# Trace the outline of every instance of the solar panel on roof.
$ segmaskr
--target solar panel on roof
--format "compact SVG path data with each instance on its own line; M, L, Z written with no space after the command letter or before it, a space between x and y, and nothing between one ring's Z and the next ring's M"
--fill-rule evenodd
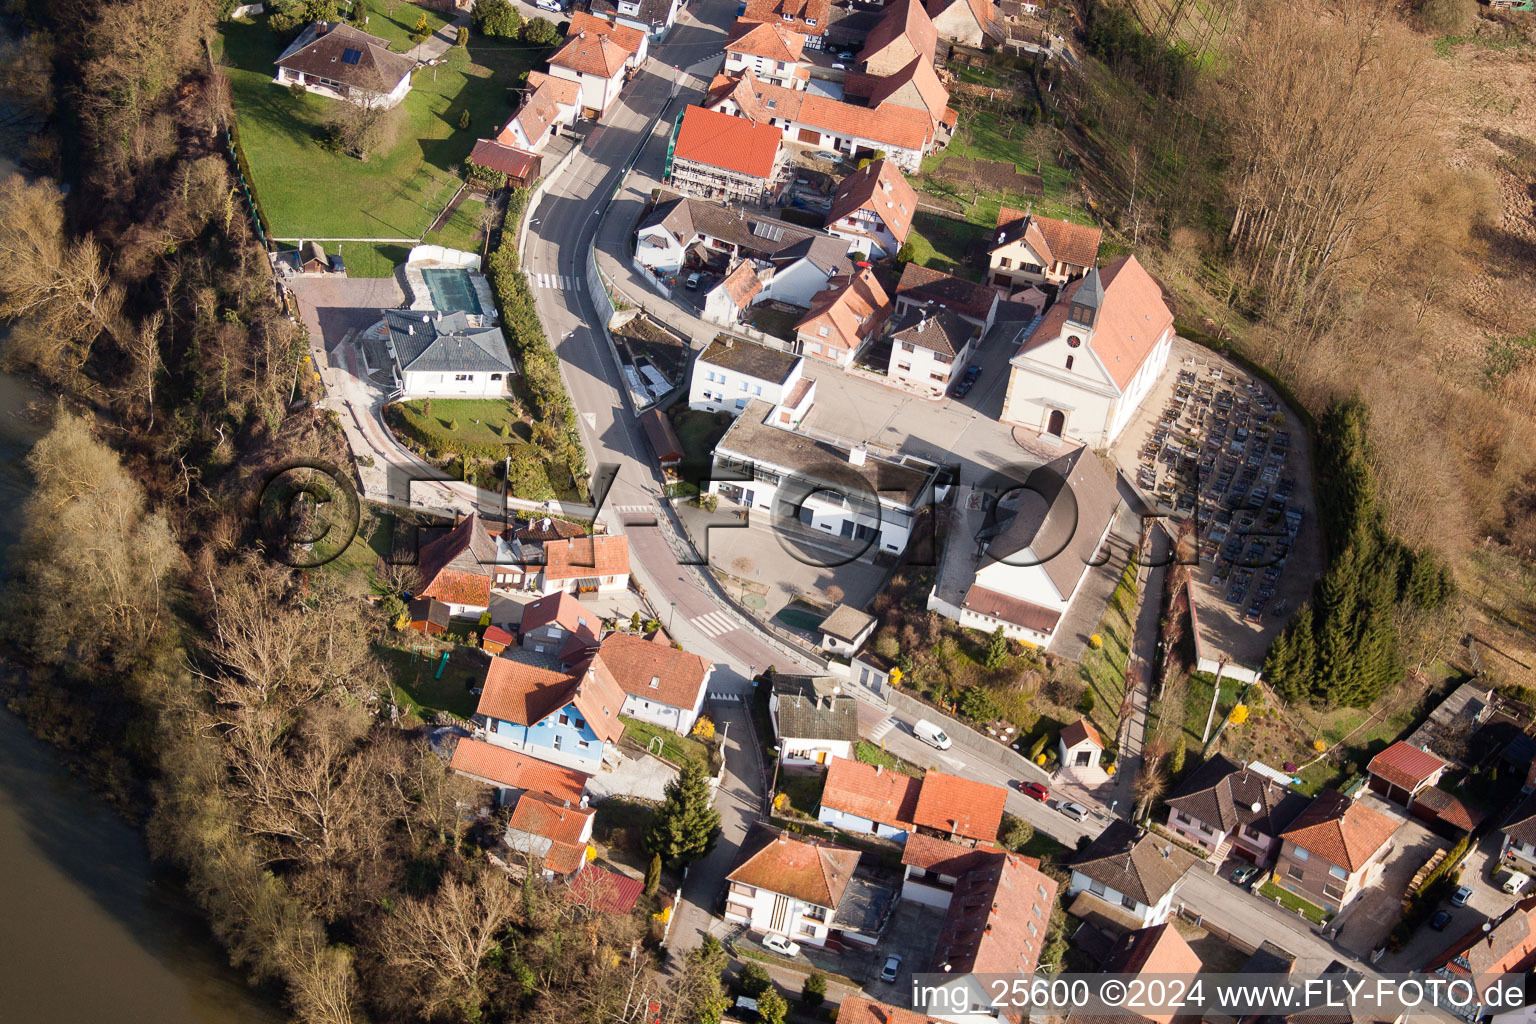
M362 54L361 50L350 48L346 48L342 56L343 63L353 65L357 65L360 61Z
M752 232L771 241L778 241L783 238L784 232L782 226L763 221L755 221L752 227Z

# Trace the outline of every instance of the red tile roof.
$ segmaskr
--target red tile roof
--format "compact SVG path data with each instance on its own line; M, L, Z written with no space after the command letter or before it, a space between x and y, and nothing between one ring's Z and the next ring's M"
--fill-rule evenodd
M570 895L573 900L584 905L593 906L601 912L610 914L625 915L632 911L644 890L644 881L614 872L588 863L570 883Z
M833 758L829 763L821 799L822 806L900 829L911 830L922 781L912 776L845 758Z
M629 550L626 536L610 535L545 542L543 546L545 561L544 576L550 580L562 580L626 575L630 572Z
M1057 890L1057 883L1038 869L1038 862L1006 852L991 862L970 870L956 883L929 969L935 972L1024 975L1034 972L1039 960Z
M445 603L482 607L488 606L492 568L496 558L494 542L475 515L469 515L446 534L435 538L422 546L418 558L418 572L421 588L415 596L435 598Z
M602 642L593 665L599 675L606 675L625 693L673 707L692 710L697 705L713 663L702 656L672 647L669 643L623 633L612 633Z
M802 342L809 340L828 348L857 349L878 332L890 315L892 304L871 268L863 268L850 277L839 276L829 279L827 288L813 296L811 310L795 325ZM822 326L828 327L828 334L824 336L819 332Z
M544 72L530 70L527 74L526 87L530 92L543 92L556 102L566 106L574 107L579 104L580 90L580 83L550 75Z
M674 145L674 158L701 163L758 179L769 180L774 174L782 133L769 125L729 115L702 107L692 106L685 110Z
M1431 786L1425 789L1414 798L1415 809L1422 806L1434 812L1437 818L1463 831L1472 832L1482 821L1485 815L1480 811L1467 805L1455 795L1439 788Z
M859 63L879 58L887 48L903 57L903 65L913 56L921 57L932 63L936 54L937 34L932 22L918 0L895 0L886 10L866 38L864 47L857 57Z
M540 598L524 606L520 627L524 633L556 623L568 633L579 635L593 642L598 640L602 623L602 616L588 608L577 599L563 591Z
M1084 718L1076 721L1063 728L1060 734L1060 740L1069 750L1085 740L1089 740L1100 749L1104 749L1104 745L1101 735L1091 722Z
M795 898L817 906L835 909L852 877L860 857L860 851L805 842L768 829L759 829L757 835L749 838L737 865L727 876L728 880Z
M1134 257L1127 255L1099 272L1104 292L1104 301L1088 339L1088 346L1121 390L1126 389L1165 332L1173 326L1173 316L1163 300L1161 289ZM1026 342L1024 352L1054 340L1064 333L1073 296L1092 275L1071 282L1063 291Z
M820 36L827 30L831 5L830 0L747 0L744 16L753 21L779 23L803 35Z
M738 309L746 310L752 300L762 289L763 285L753 265L748 260L742 260L722 281L720 285L724 289Z
M459 740L450 763L452 769L503 787L541 793L562 801L569 800L574 804L582 799L588 775L574 769L549 763L513 750L471 738L466 737Z
M568 673L545 668L498 655L491 658L476 714L525 726L533 726L573 703L597 736L607 743L617 739L623 728L619 718L624 696L610 680L592 673Z
M861 996L844 997L838 1009L838 1024L942 1024L941 1019L911 1010L880 1003Z
M1423 969L1424 973L1444 972L1474 978L1477 991L1484 991L1489 984L1504 974L1528 970L1536 960L1536 895L1519 901L1492 922L1480 923L1429 961Z
M557 843L585 844L595 811L573 804L569 806L544 794L525 793L519 799L509 820L509 826L532 835L538 835Z
M1317 795L1309 806L1298 815L1289 829L1282 833L1283 838L1331 863L1354 872L1364 866L1390 839L1401 823L1359 802L1353 801L1334 790L1325 790Z
M1095 266L1102 237L1102 229L1041 216L1001 206L997 218L996 231L993 237L993 249L1012 243L1022 235L1027 235L1032 248L1048 261L1056 261L1085 268Z
M757 79L747 71L737 76L717 75L712 83L705 103L712 109L730 98L742 109L743 116L756 121L766 121L774 118L835 134L878 142L905 149L922 150L933 137L933 122L925 111L889 102L877 108L859 106L800 90L791 89ZM742 96L743 86L751 90L750 98Z
M600 35L611 40L631 55L637 55L645 39L645 33L638 28L609 21L586 12L579 11L572 13L567 31L567 38L584 32L589 35Z
M1393 785L1412 791L1424 785L1436 775L1449 767L1448 763L1436 756L1405 741L1399 740L1375 756L1369 764L1368 771Z
M514 638L508 631L499 626L491 625L486 627L482 635L483 643L501 644L505 647L513 642Z
M840 184L827 217L828 224L832 224L860 210L869 210L877 215L899 245L904 242L909 234L917 203L915 192L894 162L888 159L874 161L844 179Z
M918 56L896 74L873 80L869 101L870 107L878 107L887 102L910 107L921 107L935 121L942 119L948 107L949 92L940 81L931 61Z
M740 17L733 26L725 46L727 52L756 56L779 62L794 63L801 61L806 36L786 28L781 21L763 22Z
M590 74L607 79L613 79L623 70L628 60L637 55L644 35L639 30L631 27L617 25L583 12L573 12L565 43L548 60L549 65L566 68L584 74Z
M920 833L914 833L908 836L903 848L903 865L956 878L1000 855L1003 851L994 844L980 843L973 847L933 837Z
M469 160L476 165L504 173L510 177L525 180L538 175L542 162L540 156L517 147L486 139L480 139L475 142Z
M917 825L989 842L997 838L1007 794L1004 788L945 773L930 770L924 776L913 819Z
M1170 922L1132 932L1118 941L1104 967L1104 973L1140 975L1191 976L1199 973L1204 965L1198 956ZM1171 1011L1139 1014L1141 1018L1163 1024L1170 1024L1176 1014Z

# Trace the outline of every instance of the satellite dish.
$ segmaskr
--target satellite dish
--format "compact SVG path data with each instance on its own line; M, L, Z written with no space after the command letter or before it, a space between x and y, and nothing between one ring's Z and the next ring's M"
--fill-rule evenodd
M1256 814L1261 811L1261 805L1259 801L1254 801L1250 806L1251 811Z
M1481 927L1482 931L1486 933L1487 932L1491 931L1491 922L1485 921Z

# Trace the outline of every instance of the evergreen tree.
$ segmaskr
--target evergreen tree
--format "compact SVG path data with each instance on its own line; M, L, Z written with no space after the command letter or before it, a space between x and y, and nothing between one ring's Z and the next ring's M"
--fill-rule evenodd
M1008 641L1000 625L991 636L985 662L986 668L995 670L1004 667L1009 659Z
M764 1024L784 1024L788 1009L787 1000L775 989L771 988L759 995L757 1010L759 1017Z
M658 889L663 868L662 860L660 854L653 854L646 873L644 885L644 896L654 896Z
M1176 739L1169 755L1168 765L1170 774L1177 775L1183 771L1187 753L1187 743L1185 735L1181 733Z
M1357 657L1357 618L1360 605L1357 549L1352 545L1343 551L1326 572L1318 589L1316 671L1311 686L1313 698L1325 706L1337 706L1358 689L1360 684Z
M667 785L664 799L645 838L646 848L667 862L687 863L702 857L713 847L720 830L720 815L714 807L704 765L696 759L688 759L683 763L678 778Z
M819 972L813 972L805 980L802 991L801 1001L807 1008L815 1008L824 1002L827 989L827 979L825 975Z

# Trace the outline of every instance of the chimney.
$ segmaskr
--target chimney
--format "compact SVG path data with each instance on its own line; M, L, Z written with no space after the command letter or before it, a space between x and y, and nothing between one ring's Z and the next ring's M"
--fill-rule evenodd
M867 450L861 446L856 446L849 449L848 458L848 462L854 466L862 466L866 464L867 456Z
M883 770L883 766L876 764L876 769L877 777L881 775Z

